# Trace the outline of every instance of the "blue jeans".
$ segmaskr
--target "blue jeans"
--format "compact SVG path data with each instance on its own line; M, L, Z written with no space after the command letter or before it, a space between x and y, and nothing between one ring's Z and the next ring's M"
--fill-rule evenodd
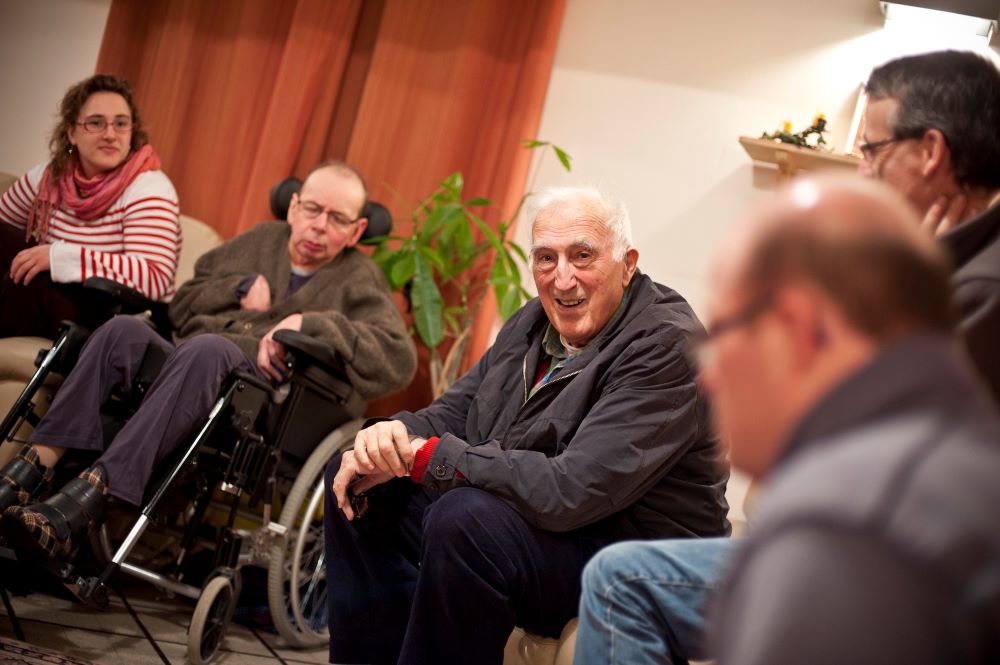
M710 597L724 573L731 555L739 541L727 538L621 542L603 549L584 568L574 665L584 665L618 663L633 665L706 659L712 656L706 652L703 639Z

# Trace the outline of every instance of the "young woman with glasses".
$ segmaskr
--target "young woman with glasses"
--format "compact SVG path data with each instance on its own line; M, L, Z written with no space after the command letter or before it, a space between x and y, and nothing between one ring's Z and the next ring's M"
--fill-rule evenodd
M71 319L90 326L99 324L95 295L80 285L88 277L102 277L127 285L154 301L169 301L174 291L174 278L180 245L179 209L176 191L164 172L143 128L127 81L110 75L95 75L70 87L61 102L58 121L50 140L51 160L29 170L0 197L0 337L20 335L54 336L61 320Z

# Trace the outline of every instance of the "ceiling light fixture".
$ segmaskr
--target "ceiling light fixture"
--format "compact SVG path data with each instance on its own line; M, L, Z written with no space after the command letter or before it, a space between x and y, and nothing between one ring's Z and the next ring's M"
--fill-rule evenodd
M932 29L936 32L958 33L983 37L988 42L997 29L1000 12L1000 0L900 0L891 2L885 1L879 3L885 17L886 27L914 27L920 29Z

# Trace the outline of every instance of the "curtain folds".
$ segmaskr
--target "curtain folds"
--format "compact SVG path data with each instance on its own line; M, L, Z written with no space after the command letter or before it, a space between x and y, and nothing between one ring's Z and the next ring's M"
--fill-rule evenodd
M130 79L150 137L179 193L183 212L207 222L225 237L232 237L268 216L267 193L272 184L289 173L301 176L321 158L344 158L366 174L372 197L388 205L396 220L396 234L410 233L409 213L448 173L463 171L468 196L487 196L498 204L486 217L492 225L512 213L523 191L531 156L519 139L535 138L566 0L286 0L145 0L113 0L97 69ZM371 413L421 407L431 398L423 368L409 390L371 405ZM490 300L480 311L467 362L475 362L485 349L496 308Z

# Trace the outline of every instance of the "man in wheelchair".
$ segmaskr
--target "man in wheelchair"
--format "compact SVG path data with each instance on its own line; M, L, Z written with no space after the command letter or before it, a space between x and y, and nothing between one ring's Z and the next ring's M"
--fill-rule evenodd
M368 221L362 214L367 198L366 185L356 169L339 161L315 166L291 201L286 222L263 223L200 258L194 278L182 286L169 309L176 347L139 317L119 316L95 330L50 408L15 459L0 470L0 537L18 552L60 558L72 556L85 533L101 523L109 496L139 507L154 467L185 441L208 416L226 376L237 369L278 385L286 380L285 346L273 336L280 330L297 330L328 348L339 359L352 386L365 401L405 386L413 375L416 360L414 346L378 268L354 247L364 232ZM163 365L135 414L106 446L99 411L112 392L128 392L142 367L159 354ZM53 474L53 468L67 450L99 451L97 461L46 501L33 503Z

